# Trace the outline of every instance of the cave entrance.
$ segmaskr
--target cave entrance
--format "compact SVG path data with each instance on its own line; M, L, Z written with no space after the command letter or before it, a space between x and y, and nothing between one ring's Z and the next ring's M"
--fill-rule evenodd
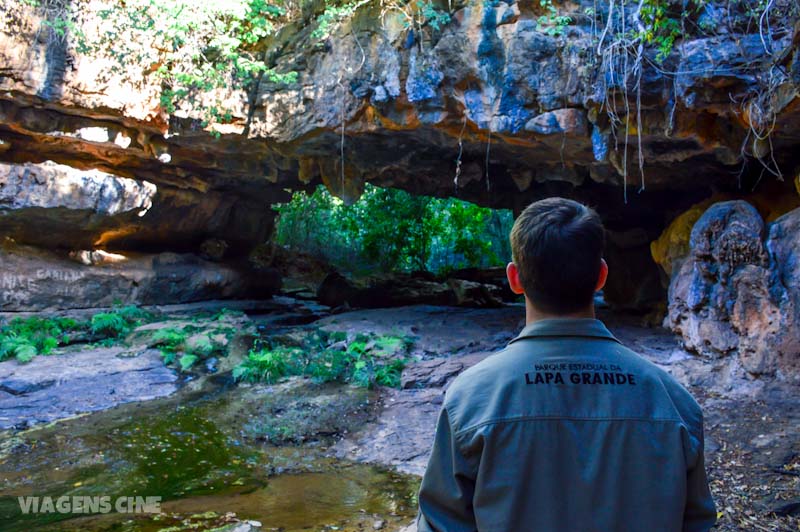
M321 185L314 189L295 192L290 201L272 207L278 212L272 239L273 262L283 274L285 292L318 299L325 304L376 307L413 303L423 303L489 306L505 303L522 303L522 298L513 295L506 285L505 266L511 259L509 236L515 217L512 210L483 207L457 198L417 195L398 189L382 188L368 184L360 198L349 206ZM598 295L598 303L617 311L645 314L665 308L666 282L650 254L651 233L643 230L608 231L606 255L611 271L606 289Z

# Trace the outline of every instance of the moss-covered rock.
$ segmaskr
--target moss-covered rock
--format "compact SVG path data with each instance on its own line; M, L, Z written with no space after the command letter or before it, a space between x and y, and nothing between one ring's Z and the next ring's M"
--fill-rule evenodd
M319 384L301 377L292 377L284 382L273 385L240 385L235 391L207 405L219 426L238 426L242 437L254 440L261 440L277 445L328 439L355 430L368 420L376 403L377 396L374 392L362 387L334 384Z

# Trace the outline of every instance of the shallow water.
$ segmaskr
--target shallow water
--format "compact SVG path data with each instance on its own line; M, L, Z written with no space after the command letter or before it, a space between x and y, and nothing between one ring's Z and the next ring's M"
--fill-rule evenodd
M377 468L338 461L326 456L324 442L290 447L273 447L243 436L243 432L224 416L217 415L231 398L230 392L218 388L140 404L131 404L20 433L0 435L0 530L144 530L207 530L230 522L232 517L261 521L264 529L299 530L357 530L379 518L390 523L409 520L413 513L417 480ZM112 505L118 497L161 496L161 514L109 514L86 516L79 514L43 513L23 515L18 496L56 497L65 496L111 497Z

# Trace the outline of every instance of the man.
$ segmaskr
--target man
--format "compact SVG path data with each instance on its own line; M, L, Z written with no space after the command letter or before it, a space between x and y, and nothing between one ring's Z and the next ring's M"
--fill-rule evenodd
M702 412L689 393L668 374L620 344L594 315L593 296L603 287L609 270L602 256L605 232L597 213L579 203L561 198L549 198L532 204L517 218L511 233L513 262L506 268L511 290L526 297L526 327L506 348L461 374L447 390L430 459L419 493L418 531L589 532L644 531L648 532L707 531L715 524L716 512L704 469Z

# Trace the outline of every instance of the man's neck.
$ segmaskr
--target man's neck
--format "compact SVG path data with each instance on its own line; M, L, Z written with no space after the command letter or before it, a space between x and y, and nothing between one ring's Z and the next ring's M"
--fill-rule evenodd
M595 310L593 304L591 304L586 308L574 313L566 314L555 314L546 312L539 309L534 306L526 296L525 300L526 306L526 326L538 321L546 319L564 319L587 318L593 319L596 318Z

